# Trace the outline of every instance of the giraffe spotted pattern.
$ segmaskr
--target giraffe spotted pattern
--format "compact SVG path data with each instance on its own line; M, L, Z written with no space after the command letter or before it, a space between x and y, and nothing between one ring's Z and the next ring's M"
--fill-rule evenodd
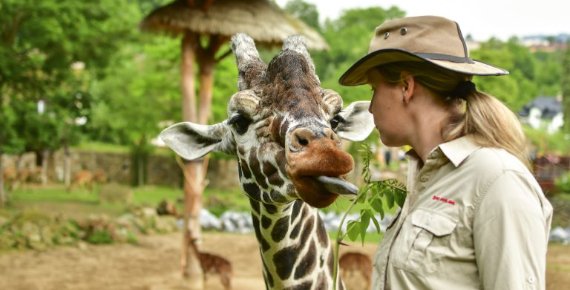
M212 151L220 151L236 156L241 186L250 202L252 218L263 264L263 275L267 289L313 290L320 289L332 289L334 260L333 248L318 212L318 208L329 206L339 195L354 194L353 186L343 179L354 168L352 157L341 149L341 139L356 141L365 139L373 128L372 118L368 111L369 102L356 102L343 109L343 99L334 91L321 88L314 66L301 37L296 36L288 38L284 43L282 51L267 64L260 59L253 40L243 33L232 37L232 48L236 57L239 74L238 85L239 90L230 100L228 106L228 119L221 123L210 125L202 125L187 122L176 124L164 130L161 137L167 145L184 158L189 160L198 158ZM328 186L326 182L333 182L335 187ZM339 289L343 288L342 282L338 281Z

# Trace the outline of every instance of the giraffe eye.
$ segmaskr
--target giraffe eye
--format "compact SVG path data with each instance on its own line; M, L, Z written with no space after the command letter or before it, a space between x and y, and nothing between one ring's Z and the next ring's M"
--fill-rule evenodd
M248 131L247 130L252 121L251 119L243 115L239 114L237 114L229 119L228 124L232 126L236 131L236 132L241 135Z
M338 126L340 123L344 123L345 121L343 117L339 115L337 115L330 120L330 124L332 129L335 130Z

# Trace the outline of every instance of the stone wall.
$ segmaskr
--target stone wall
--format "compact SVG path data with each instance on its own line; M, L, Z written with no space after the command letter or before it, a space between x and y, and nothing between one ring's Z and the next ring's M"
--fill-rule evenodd
M83 170L95 171L102 170L106 175L109 181L127 185L132 184L132 163L131 156L127 153L107 153L73 150L71 152L71 177L76 172ZM148 184L153 185L158 185L180 187L182 186L183 175L173 156L157 155L150 155L147 166L148 174ZM212 188L229 188L239 186L237 164L235 160L214 159L210 159L207 177L208 181L208 186ZM4 168L20 168L29 170L36 168L36 157L32 152L19 156L4 155L3 160ZM64 174L64 158L63 151L58 151L49 158L48 175L51 182L63 182Z

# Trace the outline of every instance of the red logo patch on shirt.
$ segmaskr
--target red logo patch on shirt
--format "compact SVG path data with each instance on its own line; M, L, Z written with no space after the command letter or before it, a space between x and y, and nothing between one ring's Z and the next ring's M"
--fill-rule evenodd
M438 201L452 205L455 205L456 202L454 200L443 197L438 196L434 195L432 196L432 200Z

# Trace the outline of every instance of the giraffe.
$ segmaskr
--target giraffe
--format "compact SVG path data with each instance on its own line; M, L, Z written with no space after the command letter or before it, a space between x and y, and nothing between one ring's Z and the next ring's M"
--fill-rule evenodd
M267 64L262 61L252 39L243 33L232 36L231 46L236 58L238 69L238 92L231 97L227 107L228 119L218 124L206 125L184 122L173 125L161 133L162 140L181 157L188 160L197 159L212 151L224 152L236 156L237 160L240 183L251 204L251 213L262 261L264 281L267 289L332 289L334 262L333 245L328 236L317 210L331 204L340 195L355 195L358 189L343 179L354 167L353 158L341 149L341 139L361 141L370 134L374 126L371 115L368 111L369 103L365 101L355 102L343 109L343 101L339 94L331 90L321 88L315 69L302 37L293 35L285 40L281 52ZM342 282L338 281L339 288L343 289Z

